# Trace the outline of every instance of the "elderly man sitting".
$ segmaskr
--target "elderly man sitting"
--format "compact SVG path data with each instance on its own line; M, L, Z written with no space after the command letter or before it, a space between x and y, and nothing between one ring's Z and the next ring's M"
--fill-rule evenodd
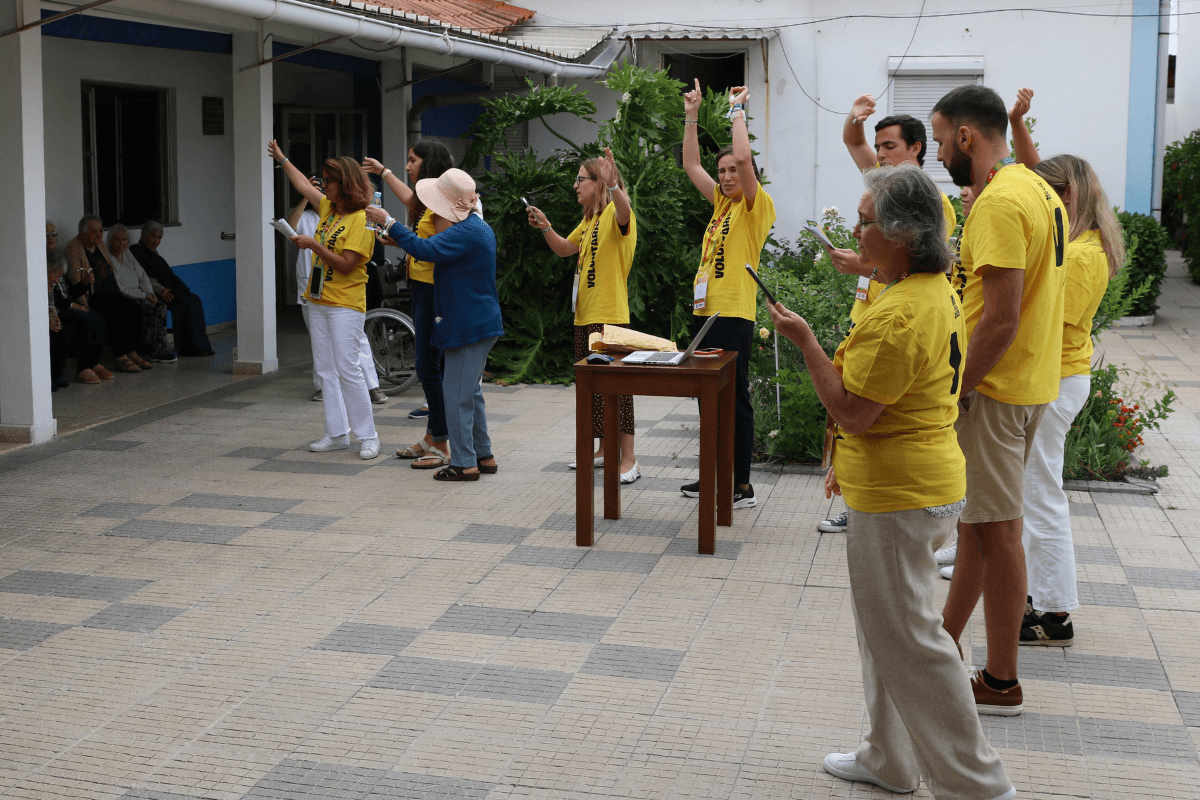
M172 315L175 344L181 356L211 356L215 354L206 335L205 316L202 302L174 272L158 251L163 235L163 227L159 222L152 220L142 225L140 241L132 246L130 250L152 280L161 285L163 289L159 296L167 303Z

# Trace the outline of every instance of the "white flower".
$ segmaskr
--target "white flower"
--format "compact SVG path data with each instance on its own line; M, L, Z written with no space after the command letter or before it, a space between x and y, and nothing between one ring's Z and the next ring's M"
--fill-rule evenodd
M621 102L628 102L631 98L631 94L627 91L622 94Z
M769 336L769 332L767 328L761 327L759 330L759 335L761 339L767 339Z
M774 430L766 435L770 438L774 438L778 435L779 431L780 430Z
M828 217L829 216L840 216L840 212L837 206L831 206L823 209L822 216Z

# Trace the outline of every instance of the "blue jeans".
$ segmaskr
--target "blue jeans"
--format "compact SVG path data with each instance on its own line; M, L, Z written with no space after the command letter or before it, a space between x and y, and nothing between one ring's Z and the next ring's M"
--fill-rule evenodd
M487 428L481 379L488 355L499 337L492 337L458 348L448 348L444 351L445 365L443 389L451 449L451 465L465 469L477 467L477 461L492 457L491 443Z
M416 352L416 373L421 383L429 410L427 421L427 432L435 443L448 440L447 416L443 393L443 351L430 343L435 320L433 308L434 298L433 284L410 280L412 318L415 330Z

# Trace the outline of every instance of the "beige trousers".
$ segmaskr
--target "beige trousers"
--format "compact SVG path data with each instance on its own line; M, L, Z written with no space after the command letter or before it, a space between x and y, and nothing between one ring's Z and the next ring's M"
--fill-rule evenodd
M934 554L956 529L957 516L938 518L923 509L883 513L864 513L849 509L847 532L847 558L870 730L856 752L858 762L881 780L899 788L916 789L922 777L936 799L987 800L1004 794L1013 786L997 753L986 740L978 718L968 676L952 638L944 631L935 589L938 578Z

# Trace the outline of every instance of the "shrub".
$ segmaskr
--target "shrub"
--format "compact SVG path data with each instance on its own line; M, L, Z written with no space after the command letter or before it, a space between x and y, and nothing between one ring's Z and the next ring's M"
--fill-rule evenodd
M1166 268L1165 252L1171 238L1164 227L1151 216L1122 211L1118 213L1127 247L1136 242L1135 254L1125 268L1129 274L1126 279L1126 290L1128 294L1146 284L1148 290L1130 307L1129 314L1136 316L1150 315L1157 307L1157 299Z
M1164 159L1163 204L1163 220L1170 230L1182 230L1181 248L1193 281L1200 284L1200 128L1182 140L1173 143L1166 148Z

